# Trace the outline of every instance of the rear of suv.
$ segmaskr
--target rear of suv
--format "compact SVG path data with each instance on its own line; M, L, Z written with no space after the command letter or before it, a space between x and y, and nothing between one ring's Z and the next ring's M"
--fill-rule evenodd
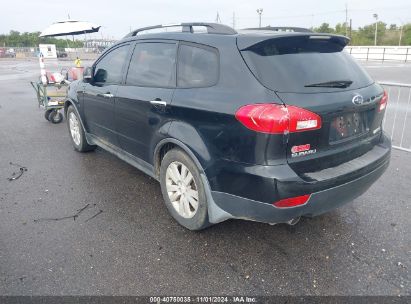
M75 149L82 152L92 150L98 146L116 155L159 181L166 206L174 218L183 226L193 231L231 218L245 219L269 223L295 223L299 217L318 215L351 201L363 193L378 179L389 165L391 144L381 128L388 96L343 49L349 40L343 36L313 33L302 29L296 31L271 28L238 32L224 25L208 23L185 23L180 25L181 32L145 33L149 30L166 26L157 26L135 30L101 55L91 68L86 69L84 80L71 83L65 109L70 134Z

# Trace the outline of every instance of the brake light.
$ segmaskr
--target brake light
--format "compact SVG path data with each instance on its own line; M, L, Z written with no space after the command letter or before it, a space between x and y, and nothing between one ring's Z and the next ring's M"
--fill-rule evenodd
M315 113L309 111L295 106L286 106L278 104L252 104L250 105L245 105L238 110L235 115L236 119L242 123L246 127L251 130L264 133L275 134L284 134L319 129L321 128L321 117Z
M303 205L307 203L311 195L303 195L301 196L294 197L290 198L287 198L282 200L276 201L278 202L273 203L274 206L280 208L287 208L299 206Z
M383 96L382 97L379 103L379 106L378 111L380 112L384 110L385 110L386 107L388 102L388 95L386 91L384 90Z

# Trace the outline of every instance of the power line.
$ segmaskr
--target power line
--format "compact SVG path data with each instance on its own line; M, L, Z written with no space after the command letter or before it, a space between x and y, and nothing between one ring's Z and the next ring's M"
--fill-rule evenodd
M272 17L267 16L264 18L269 19L281 19L303 17L308 17L324 15L336 13L340 13L345 12L345 8L344 10L340 10L325 12L319 13L313 14L315 13L299 15L295 15L283 16L285 15L277 16L270 16ZM236 19L255 19L255 17L240 17Z
M344 14L345 21L344 24L344 28L347 36L352 30L352 20L351 15L358 15L361 11L362 15L366 13L364 12L373 11L373 12L385 9L383 7L379 8L372 9L354 8L348 8L348 4L345 4L345 8L338 10L326 11L315 13L308 13L296 15L289 15L269 16L265 16L264 19L268 22L274 20L278 20L298 18L310 18L312 28L314 24L314 18L320 16L336 14ZM247 26L249 26L249 22L245 20L253 21L260 16L252 17L240 17L233 12L232 18L222 18L225 23L232 23L233 27L240 27L247 22ZM392 7L388 9L397 9L395 10L403 9L406 7L411 7L411 6L403 6L399 7ZM222 22L221 19L220 17L220 22ZM350 20L350 25L348 24Z
M365 11L369 11L388 10L386 9L395 10L401 10L407 8L411 8L411 6L395 7L384 7L369 9L368 8L348 9L348 4L345 9L339 10L327 11L323 12L306 14L296 15L289 15L283 16L285 15L273 16L265 16L265 19L285 19L290 18L311 17L316 16L329 15L339 13L346 13L347 15L351 12ZM237 17L237 19L255 19L255 17ZM348 18L347 21L348 23Z

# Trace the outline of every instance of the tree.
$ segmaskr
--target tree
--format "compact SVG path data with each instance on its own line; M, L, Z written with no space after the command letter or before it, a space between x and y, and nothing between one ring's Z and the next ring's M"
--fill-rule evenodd
M361 41L365 42L365 44L369 45L373 45L374 44L375 32L375 23L373 24L367 25L363 27L358 29L358 33L361 39ZM377 25L377 46L383 39L383 37L386 31L386 23L379 21Z
M379 21L377 25L377 45L398 45L400 38L401 27L402 31L401 45L411 45L411 23L405 24L400 27L395 24L390 24L388 27L386 23ZM372 23L359 28L351 31L351 45L374 45L375 31L375 23ZM340 23L336 24L334 28L327 23L322 23L319 27L312 29L316 32L325 33L333 33L341 35L346 35L346 28L345 23Z
M408 23L403 25L403 32L402 45L411 45L411 23Z
M345 35L346 33L346 29L345 24L341 23L337 23L335 27L335 33L341 35Z
M69 39L59 39L51 37L39 37L40 32L33 32L31 33L27 32L21 33L17 31L11 30L9 34L4 35L0 35L0 46L7 47L36 47L40 44L55 44L57 48L74 47L83 47L83 42L78 40L73 41Z
M334 33L334 29L330 27L328 23L322 23L319 28L314 28L315 33L316 32L323 33Z

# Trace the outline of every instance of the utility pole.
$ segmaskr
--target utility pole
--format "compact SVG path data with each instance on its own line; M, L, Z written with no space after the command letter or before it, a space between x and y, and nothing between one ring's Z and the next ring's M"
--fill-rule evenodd
M217 11L216 22L217 23L221 23L221 19L218 12Z
M263 12L263 10L264 9L260 8L256 10L259 15L259 28L261 28L261 16Z
M345 33L346 31L345 35L348 36L348 5L346 2L345 7Z
M401 45L401 43L403 31L403 23L400 28L399 44L400 47Z
M377 43L377 38L378 22L378 14L374 13L373 16L376 20L375 25L375 31L374 44L376 47Z
M349 30L349 36L351 43L352 41L352 20L350 17L350 20L349 25L350 23Z
M233 12L233 15L232 26L234 30L236 25L235 22L236 24L235 20L236 22L235 17L235 12Z

